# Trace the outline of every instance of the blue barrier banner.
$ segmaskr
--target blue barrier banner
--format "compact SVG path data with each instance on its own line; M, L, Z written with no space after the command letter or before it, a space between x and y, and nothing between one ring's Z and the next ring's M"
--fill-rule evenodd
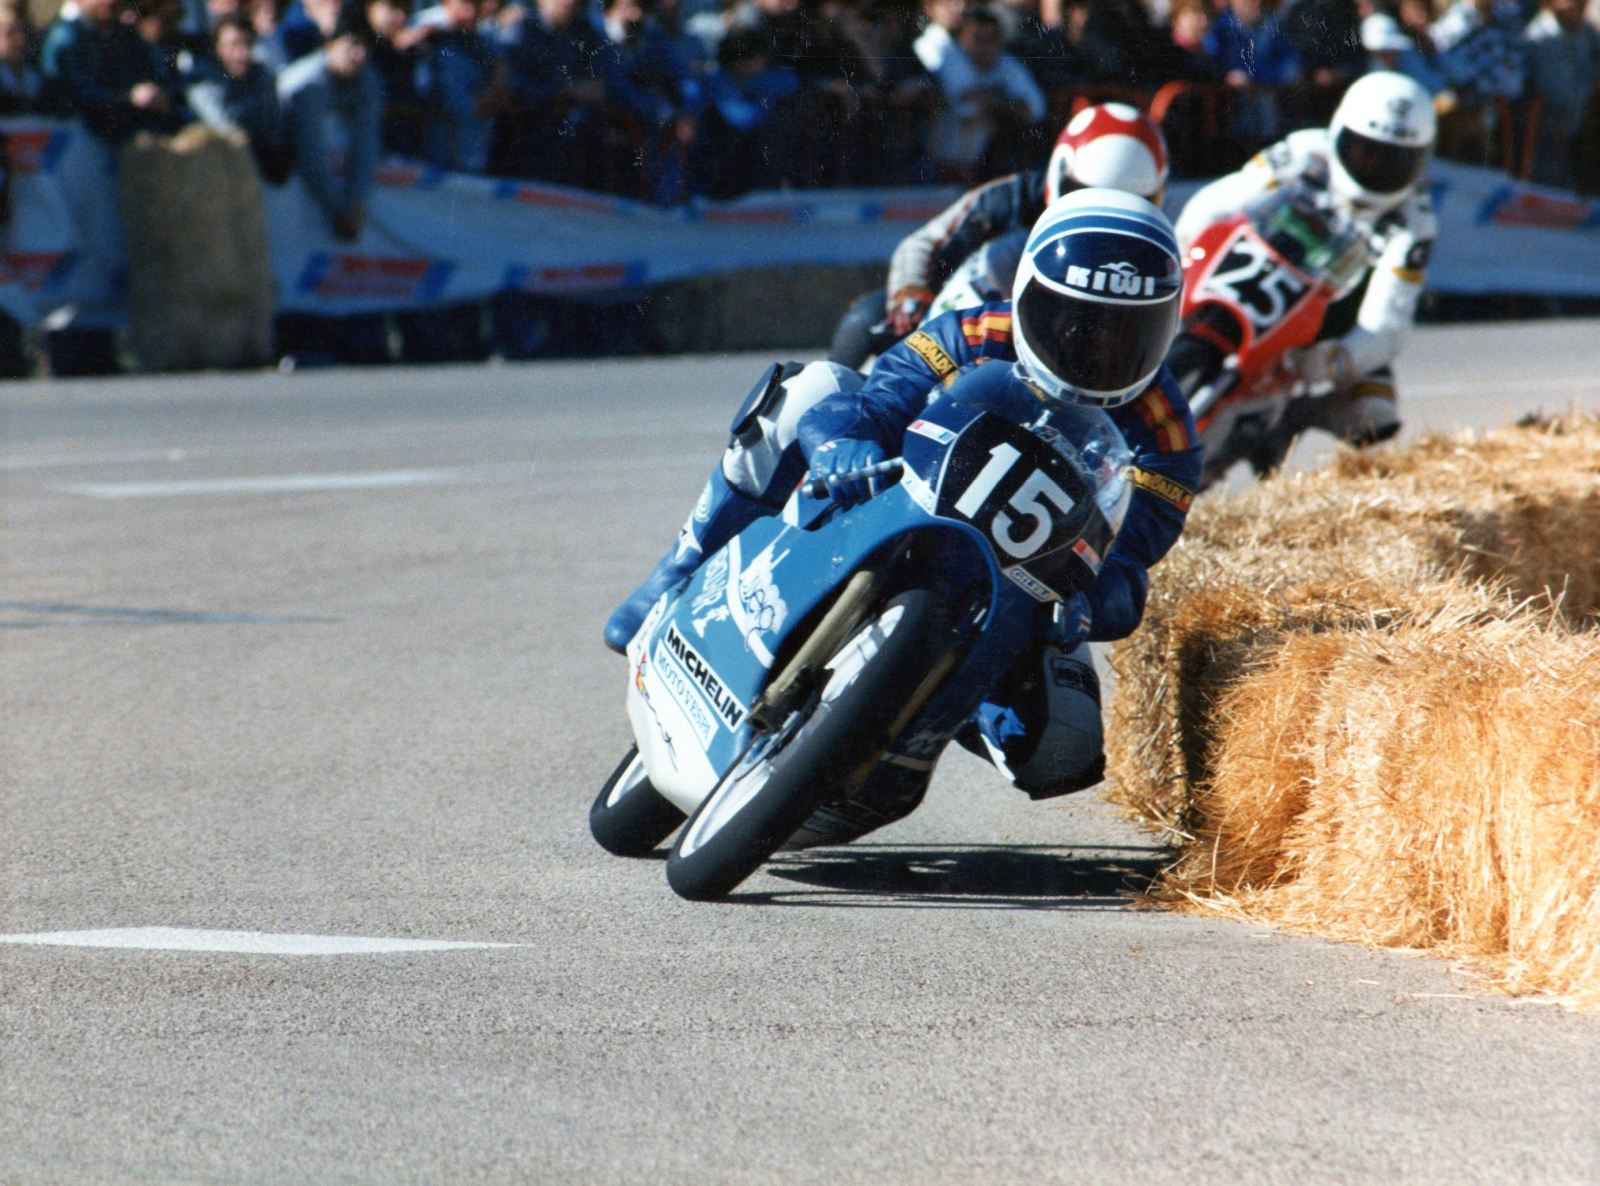
M744 267L884 261L902 237L957 197L955 189L855 190L754 194L729 203L696 202L670 210L560 187L449 174L394 160L383 165L363 236L356 243L337 243L305 192L295 184L267 191L266 208L281 309L298 312L332 314L472 301L506 289L553 295L605 293Z
M280 311L335 315L476 301L506 289L553 295L618 293L661 282L743 268L885 261L900 238L956 198L953 189L815 190L752 194L731 202L696 202L670 209L548 185L451 174L397 159L383 164L363 235L353 244L334 240L321 213L298 182L263 191ZM25 118L0 121L13 172L12 215L0 241L0 310L27 324L117 325L126 319L126 263L111 152L75 124ZM1600 202L1507 180L1501 172L1437 161L1430 172L1441 226L1428 283L1436 291L1467 295L1509 293L1559 296L1600 296ZM1174 184L1167 199L1173 213L1200 182Z

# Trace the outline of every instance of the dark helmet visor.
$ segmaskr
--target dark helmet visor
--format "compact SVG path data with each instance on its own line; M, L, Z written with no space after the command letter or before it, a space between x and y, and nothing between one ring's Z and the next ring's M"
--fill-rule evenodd
M1412 187L1421 176L1430 155L1429 147L1393 144L1371 138L1349 128L1343 128L1335 141L1335 151L1346 172L1363 188L1378 194L1392 194Z
M1126 389L1156 369L1165 356L1177 327L1180 295L1176 292L1164 300L1145 303L1110 303L1068 295L1032 279L1018 298L1014 310L1018 327L1034 354L1056 377L1069 386L1087 392L1111 392Z

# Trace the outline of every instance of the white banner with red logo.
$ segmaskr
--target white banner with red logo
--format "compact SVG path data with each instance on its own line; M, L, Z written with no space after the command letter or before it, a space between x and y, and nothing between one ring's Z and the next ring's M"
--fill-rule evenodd
M664 281L743 268L886 260L899 238L951 201L954 191L940 189L803 191L754 194L729 203L695 203L668 211L617 198L543 185L448 174L402 161L384 166L361 240L340 244L299 184L266 189L266 203L280 310L335 315L476 301L505 289L557 295L617 293ZM76 125L33 119L1 120L12 172L11 216L0 242L0 309L26 325L58 320L113 327L125 319L126 268L110 152ZM1466 295L1507 293L1600 297L1600 202L1507 181L1502 173L1439 161L1431 170L1441 232L1428 277L1433 290ZM1168 202L1180 202L1198 183L1174 186Z

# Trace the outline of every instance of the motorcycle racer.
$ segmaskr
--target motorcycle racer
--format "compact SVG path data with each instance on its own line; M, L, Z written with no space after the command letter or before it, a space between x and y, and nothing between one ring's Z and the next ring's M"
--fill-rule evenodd
M1044 603L1035 626L1036 645L999 681L957 740L988 758L1032 798L1045 798L1092 786L1104 773L1098 682L1087 643L1126 637L1142 619L1149 570L1180 534L1202 463L1197 434L1184 398L1163 361L1177 324L1182 275L1169 221L1150 203L1117 190L1079 190L1053 202L1030 234L1011 300L938 316L881 356L869 377L829 361L770 371L735 417L730 445L672 551L606 624L607 645L622 651L655 601L756 516L776 514L802 476L823 480L838 503L859 502L875 493L875 479L862 471L899 453L902 436L932 398L947 389L1024 424L1053 404L1104 410L1134 452L1130 506L1093 587L1068 603ZM891 769L842 807L823 810L797 843L840 842L905 814L919 802L933 766L923 770Z
M1105 103L1078 111L1060 132L1046 168L1002 176L972 189L900 243L892 255L885 288L867 293L853 304L838 326L828 355L831 361L857 368L872 354L903 338L922 321L942 285L972 253L1006 235L1017 239L996 263L995 272L1005 274L993 299L1004 299L1027 231L1051 201L1081 187L1110 187L1143 196L1159 206L1168 174L1167 148L1159 127L1135 107L1120 103Z
M1180 246L1186 255L1195 237L1212 223L1234 216L1274 189L1300 185L1357 219L1370 233L1366 276L1329 309L1316 342L1289 355L1289 377L1326 393L1292 402L1289 414L1250 459L1260 473L1280 465L1294 437L1305 428L1318 427L1357 447L1389 439L1401 428L1392 365L1412 324L1436 233L1436 219L1421 177L1433 152L1435 112L1428 92L1402 74L1378 71L1361 77L1346 90L1328 128L1296 131L1256 156L1240 170L1202 187L1186 204L1175 225ZM1217 360L1233 351L1229 342L1216 342Z

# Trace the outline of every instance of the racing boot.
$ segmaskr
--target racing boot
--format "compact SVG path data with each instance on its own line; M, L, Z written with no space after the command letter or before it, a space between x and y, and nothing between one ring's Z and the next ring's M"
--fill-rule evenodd
M964 748L986 758L1032 800L1048 799L1092 787L1103 779L1105 767L1099 681L1087 642L1070 649L1047 644L1012 671L992 697L980 705L956 739Z
M673 546L661 559L644 582L617 607L605 624L604 635L607 648L622 654L652 607L662 594L691 576L706 555L716 550L756 518L772 512L765 505L741 493L729 484L720 462L714 468L695 508L680 530Z

